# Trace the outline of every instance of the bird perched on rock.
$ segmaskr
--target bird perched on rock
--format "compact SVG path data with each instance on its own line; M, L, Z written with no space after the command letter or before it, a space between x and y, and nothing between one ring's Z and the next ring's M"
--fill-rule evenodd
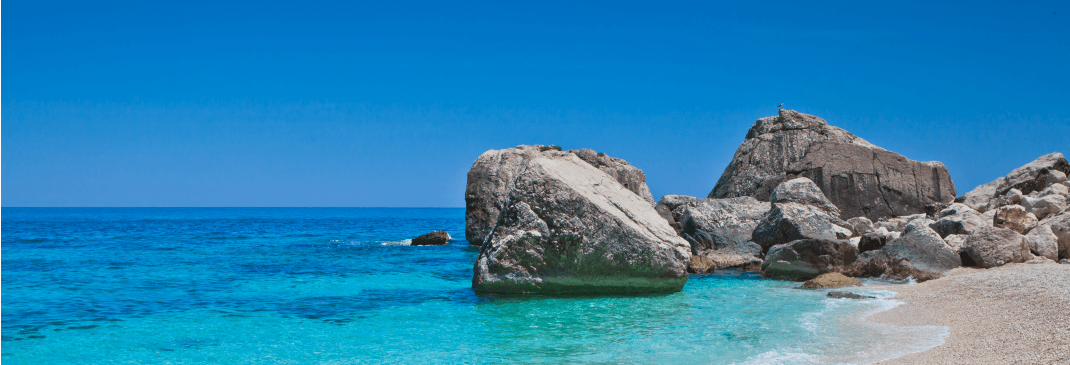
M778 108L782 108L784 104L782 103L777 106Z

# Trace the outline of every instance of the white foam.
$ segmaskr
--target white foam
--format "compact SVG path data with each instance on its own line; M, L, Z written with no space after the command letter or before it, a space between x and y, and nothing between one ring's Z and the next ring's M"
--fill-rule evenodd
M807 364L817 364L820 357L802 352L797 349L784 349L782 350L772 350L752 357L741 363L736 363L739 365L777 365L782 364L786 365Z

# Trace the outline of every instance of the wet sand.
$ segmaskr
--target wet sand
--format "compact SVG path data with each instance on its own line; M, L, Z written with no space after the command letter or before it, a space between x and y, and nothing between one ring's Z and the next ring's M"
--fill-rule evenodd
M1049 263L1045 264L1013 264L991 269L959 268L949 272L948 276L914 285L874 287L899 293L893 298L907 304L868 317L869 321L904 326L927 325L945 326L949 328L949 336L943 344L924 351L876 363L881 365L900 364L1070 364L1070 265Z

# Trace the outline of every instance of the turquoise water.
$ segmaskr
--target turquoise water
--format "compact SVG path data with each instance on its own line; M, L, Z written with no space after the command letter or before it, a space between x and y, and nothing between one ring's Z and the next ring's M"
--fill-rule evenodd
M760 279L752 274L693 275L681 293L654 296L568 297L478 295L471 290L472 265L479 251L464 242L464 209L294 208L2 208L2 360L5 364L124 363L275 363L298 364L418 363L743 363L762 364L867 363L934 346L947 336L945 327L897 327L864 322L860 317L895 305L894 300L830 300L823 291L796 290L796 283ZM407 239L438 229L445 229L457 240L443 246L407 246Z

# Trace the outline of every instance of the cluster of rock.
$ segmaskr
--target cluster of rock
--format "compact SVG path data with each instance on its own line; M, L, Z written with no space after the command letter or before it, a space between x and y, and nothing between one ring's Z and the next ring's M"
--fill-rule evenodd
M725 268L760 270L765 277L805 281L830 272L855 277L912 277L919 281L937 278L959 266L993 267L1016 262L1070 261L1070 213L1067 208L1070 166L1059 152L1046 155L958 198L946 168L939 162L917 162L876 146L814 116L783 109L778 116L757 120L712 192L705 199L669 194L654 204L642 171L622 160L586 149L566 151L536 145L489 151L480 156L469 172L466 194L466 237L471 244L482 246L474 270L473 287L480 291L499 292L590 293L667 292L680 290L691 273L706 273Z

